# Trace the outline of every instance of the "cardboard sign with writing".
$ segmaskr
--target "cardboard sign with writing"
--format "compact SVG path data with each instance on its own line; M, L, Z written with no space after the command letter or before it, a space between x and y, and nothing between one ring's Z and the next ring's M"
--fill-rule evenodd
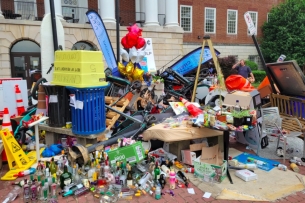
M201 158L200 157L201 162L204 162L210 164L215 164L215 165L219 163L218 159L219 157L219 145L218 144L211 147L202 147L202 151Z

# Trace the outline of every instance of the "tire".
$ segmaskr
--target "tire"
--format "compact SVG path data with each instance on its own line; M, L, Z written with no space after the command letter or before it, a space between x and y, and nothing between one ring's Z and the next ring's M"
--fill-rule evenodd
M219 104L221 98L223 104L224 98L224 97L220 95L221 96L218 95L214 97L211 101L212 102L216 105L215 106L218 104Z
M35 84L32 90L31 95L33 99L38 100L38 92L39 86L42 82L43 83L48 81L44 78L40 78Z

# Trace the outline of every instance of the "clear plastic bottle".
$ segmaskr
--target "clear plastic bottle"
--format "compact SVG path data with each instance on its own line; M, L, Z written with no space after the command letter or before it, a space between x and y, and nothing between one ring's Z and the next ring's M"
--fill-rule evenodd
M155 192L155 199L159 200L160 198L161 200L161 186L159 185L157 185Z
M21 188L19 187L14 187L6 197L2 203L6 203L14 201L19 194L21 193Z
M234 107L234 111L236 112L240 112L241 111L241 107L239 103L239 100L236 100L236 103Z

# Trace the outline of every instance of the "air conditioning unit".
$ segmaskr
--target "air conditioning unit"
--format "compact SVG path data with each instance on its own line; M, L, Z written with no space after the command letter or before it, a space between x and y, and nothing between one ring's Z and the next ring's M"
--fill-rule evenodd
M62 6L78 6L78 1L76 0L62 0Z

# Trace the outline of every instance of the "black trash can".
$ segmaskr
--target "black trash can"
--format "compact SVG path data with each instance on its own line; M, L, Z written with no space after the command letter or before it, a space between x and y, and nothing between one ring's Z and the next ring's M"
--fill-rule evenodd
M48 102L47 108L47 112L49 119L48 118L48 123L50 127L61 127L65 126L67 122L71 121L71 113L69 103L69 92L66 88L65 86L47 85L43 85L45 92L48 97L47 104Z

